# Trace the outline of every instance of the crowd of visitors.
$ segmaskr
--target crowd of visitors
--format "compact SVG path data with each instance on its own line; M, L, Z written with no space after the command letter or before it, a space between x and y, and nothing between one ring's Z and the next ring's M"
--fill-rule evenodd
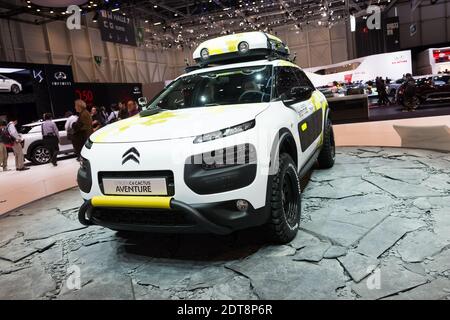
M65 130L67 134L67 138L71 141L78 160L80 160L81 151L89 136L95 131L107 125L123 119L137 115L140 111L136 102L132 100L111 105L110 111L103 107L99 108L95 106L89 108L83 100L76 100L74 104L75 113L69 111L64 115L67 119L65 125ZM29 170L29 167L25 166L23 147L24 139L17 129L18 122L16 116L9 116L8 121L0 120L0 167L5 171L9 171L8 166L8 149L13 151L15 159L15 166L17 171ZM57 127L52 118L52 114L44 113L41 128L44 144L50 152L51 162L54 166L57 166L57 157L59 150L60 135Z

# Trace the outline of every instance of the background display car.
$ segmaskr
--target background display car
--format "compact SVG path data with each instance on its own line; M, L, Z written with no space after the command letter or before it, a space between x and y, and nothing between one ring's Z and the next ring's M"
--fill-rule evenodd
M398 80L391 82L387 85L387 91L388 95L392 97L396 97L398 89L399 89L404 82L406 80L402 79L398 79Z
M445 103L450 101L450 75L431 75L414 77L416 84L416 96L420 105L431 104L438 104ZM401 85L397 93L397 101L399 104L403 104L403 98L405 86Z
M51 158L50 152L43 142L41 127L42 122L37 122L24 125L20 128L20 132L24 140L23 150L26 159L36 164L45 164L50 162ZM74 152L72 144L68 138L65 129L66 118L53 120L58 127L60 138L60 145L59 143L60 154L64 154L68 155Z
M18 82L17 81L6 77L2 75L0 75L0 92L7 92L11 93L16 94L20 93L22 90L22 85Z
M269 36L260 33L266 40L266 49L250 62L247 39L253 39L254 33L237 35L233 45L217 46L233 63L227 64L223 57L209 56L221 39L201 45L196 51L205 53L194 57L202 60L201 67L177 78L137 116L114 123L95 132L83 148L81 164L78 174L78 183L84 202L79 211L79 221L85 225L97 224L116 230L160 232L210 232L218 234L227 234L237 230L261 225L270 239L275 242L286 243L295 238L300 222L301 200L300 179L316 163L322 168L333 167L335 156L334 138L327 100L321 92L315 88L302 70L286 58L286 48L273 47ZM241 56L244 61L235 63Z

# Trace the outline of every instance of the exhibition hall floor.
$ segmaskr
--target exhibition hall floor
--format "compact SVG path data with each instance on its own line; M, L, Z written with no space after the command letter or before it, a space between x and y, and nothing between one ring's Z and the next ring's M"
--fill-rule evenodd
M0 218L0 299L271 299L450 299L450 154L430 151L372 147L348 148L338 148L337 163L331 170L315 170L307 182L302 198L302 218L301 229L296 239L288 245L278 246L267 245L258 230L249 230L222 237L210 235L158 235L140 234L132 236L97 227L86 228L77 223L76 214L81 202L78 190L74 188L32 203ZM78 278L81 288L76 290Z

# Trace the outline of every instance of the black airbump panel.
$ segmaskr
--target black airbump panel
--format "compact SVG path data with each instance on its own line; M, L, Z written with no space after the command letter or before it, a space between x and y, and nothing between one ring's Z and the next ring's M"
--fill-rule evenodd
M319 109L299 123L298 127L301 145L302 151L303 152L319 137L322 131L323 114L323 110Z

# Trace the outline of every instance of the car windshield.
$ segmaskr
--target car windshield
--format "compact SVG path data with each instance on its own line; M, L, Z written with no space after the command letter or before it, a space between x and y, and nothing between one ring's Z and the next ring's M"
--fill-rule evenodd
M169 85L165 91L150 104L149 109L157 107L164 109L172 110L190 108L237 104L269 102L271 98L272 74L272 65L261 66L245 67L212 71L190 75L180 78Z

